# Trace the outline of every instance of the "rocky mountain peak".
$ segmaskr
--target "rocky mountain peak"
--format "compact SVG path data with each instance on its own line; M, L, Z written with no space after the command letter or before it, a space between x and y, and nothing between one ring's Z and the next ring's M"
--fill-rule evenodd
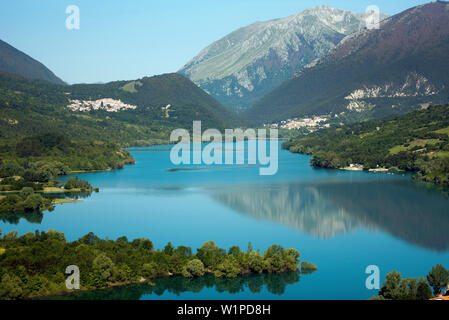
M297 70L315 59L323 56L333 48L347 35L365 27L365 14L359 14L326 6L313 7L288 17L255 23L237 30L206 47L195 57L186 64L179 72L185 75L225 105L230 105L245 108L287 79L294 75Z

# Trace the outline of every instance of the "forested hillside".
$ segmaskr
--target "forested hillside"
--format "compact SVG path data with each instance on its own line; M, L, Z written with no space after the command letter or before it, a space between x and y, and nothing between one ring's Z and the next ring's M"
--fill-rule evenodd
M235 115L188 79L180 74L173 73L144 78L133 81L118 81L105 84L82 84L70 86L67 90L71 93L68 97L87 100L94 100L104 98L120 99L124 102L137 106L137 109L110 115L111 118L127 122L149 126L162 127L191 128L193 120L201 120L204 127L215 128L226 128L241 123ZM165 108L170 105L167 110Z
M91 140L97 140L113 142L124 146L139 143L160 143L165 140L169 132L141 126L113 119L104 112L82 113L72 112L67 109L68 99L66 94L67 86L57 86L44 81L31 80L2 72L0 72L0 141L4 143L14 142L26 136L49 131L58 132L68 136L72 139L80 141Z
M113 142L123 146L167 143L171 131L176 128L190 129L194 120L201 120L204 128L220 128L231 127L238 123L237 117L186 78L177 74L164 75L132 81L121 81L102 84L64 86L54 85L47 82L27 79L0 71L0 140L15 140L25 136L48 131L54 131L69 135L74 140L97 140ZM86 112L69 110L67 106L72 99L95 100L102 98L119 99L126 103L137 105L136 109L117 112L109 112L102 110L93 110Z
M307 135L303 135L284 144L283 147L297 153L312 154L311 164L318 167L335 168L344 168L352 165L360 165L366 170L373 169L386 168L392 171L402 170L406 171L417 172L420 179L444 186L449 186L449 105L444 106L432 106L425 110L416 111L406 115L398 116L385 120L373 121L345 126L335 126L328 129L323 129Z

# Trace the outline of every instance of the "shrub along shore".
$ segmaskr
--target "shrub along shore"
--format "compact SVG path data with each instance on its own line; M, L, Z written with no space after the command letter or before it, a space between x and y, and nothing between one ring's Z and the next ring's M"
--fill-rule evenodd
M69 276L64 274L67 266L74 265L79 266L81 290L92 290L149 281L154 278L178 275L186 277L200 277L209 273L216 277L231 278L246 274L281 273L299 270L300 253L293 248L286 249L278 245L273 245L262 253L258 250L253 250L251 243L245 252L235 245L227 251L218 247L213 241L206 242L194 254L190 247L182 246L174 247L170 242L161 250L155 250L152 242L148 239L136 239L130 242L125 236L115 240L101 239L92 233L88 234L73 242L67 242L63 233L51 230L44 232L27 233L20 237L16 231L10 232L0 238L0 299L24 299L36 297L69 293L74 291L66 288L66 278ZM316 266L309 263L302 263L303 269L316 270Z

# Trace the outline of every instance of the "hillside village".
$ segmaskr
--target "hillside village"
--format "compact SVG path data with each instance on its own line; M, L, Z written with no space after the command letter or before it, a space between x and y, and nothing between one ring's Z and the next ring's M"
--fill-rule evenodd
M301 129L301 128L308 129L311 131L323 127L327 127L331 126L327 123L323 124L323 122L327 122L328 118L324 116L315 116L311 118L297 118L284 120L279 123L268 125L264 125L273 128L278 128L290 130Z
M134 105L127 104L122 102L121 100L117 100L109 98L103 98L105 99L100 99L93 101L87 100L70 100L70 104L66 107L72 111L76 111L85 112L93 110L103 110L107 112L115 112L132 109L138 108Z

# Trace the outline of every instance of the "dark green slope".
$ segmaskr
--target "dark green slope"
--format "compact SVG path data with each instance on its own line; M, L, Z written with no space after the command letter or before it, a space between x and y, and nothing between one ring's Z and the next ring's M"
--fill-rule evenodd
M382 25L381 30L367 30L351 36L342 41L336 49L313 65L300 70L297 75L264 97L245 113L246 117L257 123L277 121L289 118L312 115L348 113L348 106L351 101L370 106L361 111L369 118L381 117L396 113L404 113L419 107L424 103L446 103L449 99L449 79L446 74L449 69L449 2L436 2L410 9L388 19ZM344 98L359 89L365 90L365 96L352 100ZM379 90L370 97L366 92L373 89Z
M0 70L10 73L20 75L27 78L44 80L56 84L66 84L59 78L51 71L41 63L22 52L13 47L4 41L0 40Z
M26 136L52 131L65 134L76 140L82 141L87 140L99 140L117 143L123 145L133 144L138 140L149 140L148 143L157 142L150 140L164 137L162 133L154 132L149 128L145 128L141 126L132 126L114 119L108 119L106 115L101 114L77 113L67 110L68 98L64 93L67 87L52 84L46 81L32 80L9 74L0 71L0 142L9 144L19 140Z
M124 103L135 104L138 108L134 111L121 112L112 116L125 120L143 124L147 124L156 118L161 125L191 128L193 120L202 120L204 127L217 128L233 127L241 122L236 115L226 108L184 76L176 73L167 74L144 78L133 81L118 81L105 84L84 84L74 85L69 88L70 97L79 99L92 100L103 98L121 99ZM169 113L160 110L170 104Z

